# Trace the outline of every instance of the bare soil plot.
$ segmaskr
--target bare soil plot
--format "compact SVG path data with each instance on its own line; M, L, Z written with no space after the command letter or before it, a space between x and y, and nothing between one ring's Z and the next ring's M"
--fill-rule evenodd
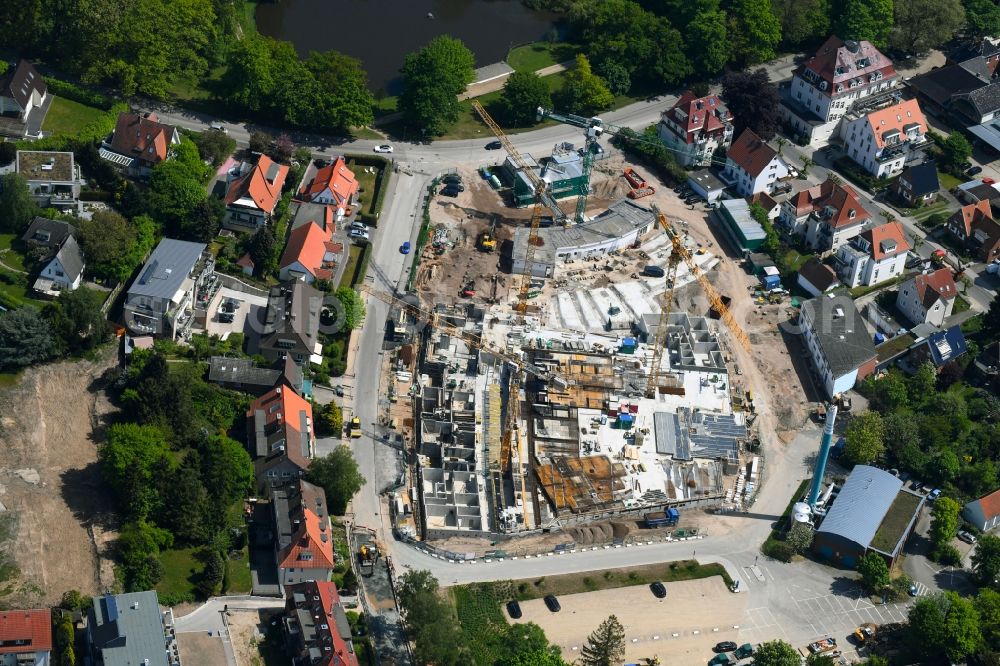
M280 615L281 611L276 610L230 611L227 619L230 638L235 654L237 663L243 666L269 666L289 663L289 657L282 656L280 647L266 640L274 618Z
M560 646L567 661L578 657L588 635L611 614L615 614L626 630L626 661L637 661L643 658L658 656L668 664L704 664L711 658L713 645L722 640L737 640L737 630L732 626L740 624L746 604L746 595L729 593L719 576L707 579L666 583L668 595L665 599L657 599L646 585L559 596L561 612L551 613L540 599L521 602L523 617L513 622L534 622L541 626L552 643Z
M114 586L114 573L108 550L116 524L111 500L97 470L97 443L104 419L113 409L100 387L101 374L117 362L114 346L102 350L97 360L60 363L28 369L14 386L0 392L0 502L17 516L19 527L13 552L21 572L19 584L5 602L15 606L23 604L55 605L65 591L75 589L91 596Z
M218 666L226 663L225 653L221 637L215 636L210 636L205 632L185 632L177 634L177 641L181 662L186 666Z

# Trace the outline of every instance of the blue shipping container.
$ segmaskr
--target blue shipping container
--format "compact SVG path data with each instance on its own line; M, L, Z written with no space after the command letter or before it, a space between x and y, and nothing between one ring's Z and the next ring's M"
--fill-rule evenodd
M762 275L761 280L764 287L769 290L779 287L781 283L781 279L780 275Z

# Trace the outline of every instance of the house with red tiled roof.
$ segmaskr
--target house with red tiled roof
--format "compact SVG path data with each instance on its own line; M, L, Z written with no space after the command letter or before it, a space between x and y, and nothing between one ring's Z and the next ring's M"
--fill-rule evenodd
M922 149L926 143L927 122L916 99L911 99L850 119L846 118L842 133L845 153L867 172L878 178L894 176L902 171L905 165L922 157Z
M698 98L691 90L686 90L672 108L661 114L661 119L657 127L659 137L672 151L677 162L683 166L704 166L710 164L712 155L718 148L728 148L733 138L733 116L717 94L713 94Z
M982 261L990 262L1000 256L1000 224L995 220L989 199L984 199L972 204L965 205L948 219L946 226L947 231L965 246L974 252Z
M979 530L985 532L992 530L1000 523L1000 490L997 490L980 498L967 503L963 509L962 514L964 519Z
M780 109L783 122L814 146L829 140L846 113L859 101L887 90L898 82L899 77L891 61L868 41L846 41L832 35L817 51L815 55L797 67L790 81L779 84Z
M358 666L358 657L354 651L350 626L335 584L331 582L318 580L287 586L285 590L285 609L283 626L287 647L293 656L293 663L305 666Z
M274 487L296 480L308 469L315 452L315 438L312 405L288 385L280 385L254 400L246 413L249 450L254 460L256 480L261 488Z
M280 261L279 277L280 281L293 280L302 280L310 284L318 279L331 280L335 277L337 266L344 249L342 244L332 240L334 226L331 219L326 225L311 221L292 230ZM327 206L327 210L332 210L332 206Z
M870 214L862 205L855 190L851 186L828 180L823 183L803 190L793 195L782 203L779 220L789 233L803 237L807 246L822 251L834 251L859 233L870 218Z
M297 198L303 201L332 206L336 212L337 221L341 220L345 215L349 214L352 206L356 204L359 187L358 182L353 172L347 167L345 159L341 156L336 158L331 164L317 170L313 178L299 193Z
M902 283L897 294L896 304L901 313L913 324L927 323L940 327L944 327L944 321L951 315L957 294L957 287L950 268L941 268L935 271L918 275L912 279Z
M773 192L776 182L789 174L788 166L777 152L750 129L745 129L733 142L727 153L726 167L720 174L722 179L741 196L748 197L760 192Z
M231 230L254 232L268 222L279 200L290 167L277 163L267 156L262 154L254 165L244 162L231 173L224 200L226 207L226 214L223 220L223 227Z
M839 249L836 255L838 270L842 282L846 287L871 286L895 278L904 272L906 255L910 248L904 229L899 222L893 221L866 230Z
M758 204L763 208L769 220L773 222L780 216L781 206L772 196L765 192L760 192L746 198L748 205Z
M279 573L279 587L312 580L328 580L336 563L325 493L322 488L300 479L296 479L273 488L271 492L272 506L275 529L275 557Z
M30 610L9 610L0 612L0 666L49 666L52 662L50 656L53 644L51 610L32 609Z
M129 176L147 178L155 166L169 158L171 147L180 144L180 135L176 128L160 122L156 114L151 112L141 113L120 113L114 131L109 140L104 142L99 150L100 156L121 168Z

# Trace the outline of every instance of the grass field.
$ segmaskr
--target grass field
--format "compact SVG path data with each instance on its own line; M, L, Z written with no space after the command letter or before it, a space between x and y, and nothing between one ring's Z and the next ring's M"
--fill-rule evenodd
M362 246L355 244L351 244L349 248L349 258L340 282L338 287L349 287L353 286L353 279L358 268L358 264L362 255Z
M89 123L101 117L103 113L100 109L82 104L62 97L55 96L41 128L46 132L74 135L78 133L80 129Z
M790 271L798 271L804 263L815 256L812 254L802 254L793 249L789 249L783 258L786 268Z
M935 214L941 214L948 215L950 211L948 203L942 200L939 200L931 204L915 209L904 209L903 211L916 219L918 223L922 223Z
M356 159L346 159L347 166L353 173L359 185L359 192L358 199L361 204L360 212L369 212L372 202L372 198L376 193L375 182L376 184L377 170L373 174L365 170L370 168L363 165L356 165Z
M571 59L575 56L576 50L573 46L563 43L537 42L515 48L510 51L506 61L515 71L526 71L533 72Z
M248 556L248 549L244 546L240 559L228 559L226 564L227 566L226 578L227 584L225 592L229 594L249 594L252 588L252 577L249 565Z
M196 557L199 549L193 548L173 549L162 552L158 557L163 569L163 576L156 586L156 590L164 604L172 600L188 600L193 601L195 597L195 584L204 569L204 564Z

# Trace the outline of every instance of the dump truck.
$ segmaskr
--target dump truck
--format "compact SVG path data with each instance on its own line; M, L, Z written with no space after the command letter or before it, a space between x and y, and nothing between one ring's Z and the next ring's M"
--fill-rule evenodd
M877 629L877 625L873 623L864 623L857 627L854 632L853 635L859 644L863 644L872 639L874 636Z
M626 195L631 199L637 199L651 195L656 191L653 187L649 185L643 177L631 167L625 167L623 174L630 188L630 192Z
M675 508L670 508L663 512L648 513L644 517L645 525L650 528L655 528L676 525L679 520L679 511Z

